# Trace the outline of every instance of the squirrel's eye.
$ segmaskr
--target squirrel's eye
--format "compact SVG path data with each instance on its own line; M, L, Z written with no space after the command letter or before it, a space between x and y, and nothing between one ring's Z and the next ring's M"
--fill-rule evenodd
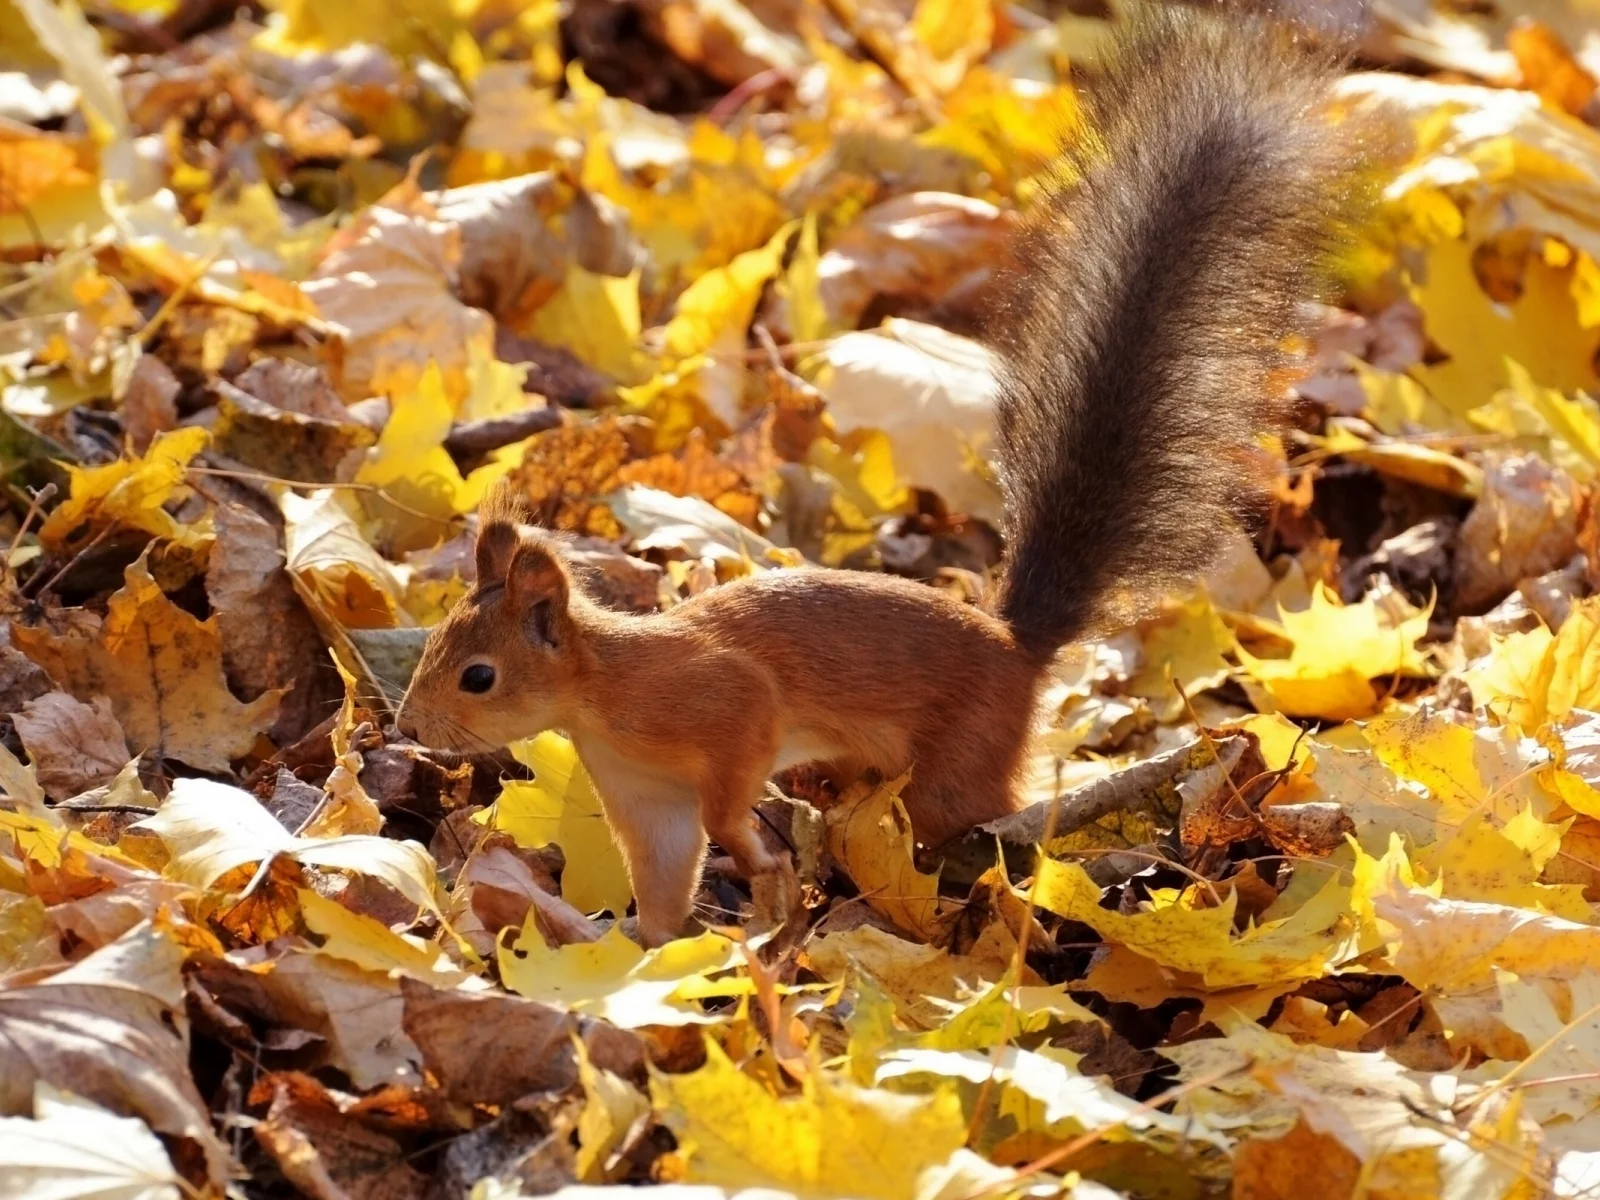
M494 668L485 664L473 664L463 671L460 682L461 690L479 695L486 692L493 686L496 677Z

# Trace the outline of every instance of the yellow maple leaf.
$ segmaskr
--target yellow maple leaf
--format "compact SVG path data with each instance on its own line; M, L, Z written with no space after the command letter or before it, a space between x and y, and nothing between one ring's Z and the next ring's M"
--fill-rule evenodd
M1140 672L1129 681L1128 692L1150 700L1159 720L1172 722L1182 714L1184 706L1178 687L1188 696L1222 684L1232 670L1225 656L1237 648L1236 641L1204 591L1198 591L1183 603L1169 607L1158 620L1150 623L1142 630L1144 660Z
M1600 710L1600 599L1588 598L1576 601L1555 635L1544 627L1495 639L1486 659L1465 673L1476 704L1486 705L1502 719L1528 732L1565 719L1576 709Z
M955 1089L941 1086L922 1096L863 1088L824 1072L811 1072L799 1095L779 1097L761 1082L741 1072L714 1042L706 1043L706 1065L689 1074L652 1074L652 1105L677 1138L686 1162L688 1179L730 1189L765 1187L807 1195L848 1195L870 1200L912 1200L923 1169L953 1155L966 1141L966 1125Z
M40 529L41 542L55 550L63 550L81 528L115 523L193 547L210 537L209 519L186 526L176 522L164 507L182 484L190 461L205 447L209 436L204 429L192 427L156 435L145 455L94 467L69 466L70 496L53 511Z
M1100 907L1101 890L1078 864L1043 860L1034 890L1034 902L1052 912L1090 926L1107 941L1124 946L1160 964L1195 974L1209 987L1228 987L1316 977L1355 953L1357 928L1347 912L1351 886L1333 877L1293 915L1233 934L1233 916L1238 894L1230 892L1220 905L1198 908L1194 888L1181 893L1158 893L1152 910L1128 915Z
M1557 464L1582 483L1592 483L1600 469L1600 405L1580 392L1572 400L1553 388L1540 386L1521 364L1508 359L1505 365L1509 387L1496 393L1491 403L1472 412L1471 421L1478 428L1505 436L1519 448L1530 450Z
M464 478L444 445L454 417L454 407L446 393L443 372L431 361L414 387L400 395L378 441L356 475L356 482L380 488L379 495L367 495L367 508L381 522L386 541L397 551L431 547L443 539L455 517L475 509L491 485L510 470L517 455L508 448Z
M717 1020L694 1002L698 997L739 993L747 989L737 983L730 989L705 981L705 976L731 969L743 961L736 945L713 932L676 940L646 952L615 925L597 940L551 947L539 931L532 913L514 939L502 938L497 959L503 984L523 996L569 1011L605 1019L622 1028L687 1025Z
M638 271L626 276L604 275L589 271L575 263L568 267L567 275L557 292L534 312L519 330L541 341L570 350L588 364L626 385L641 382L645 360L637 345L642 329Z
M912 1030L932 1030L949 1019L951 1002L965 1002L1003 980L1012 971L1016 955L1016 942L1002 921L990 924L965 954L953 954L932 946L920 945L870 925L824 935L807 944L807 959L811 968L824 978L839 982L852 972L865 976L894 1000L898 1017Z
M1428 667L1415 644L1426 633L1430 610L1423 610L1395 619L1372 599L1344 607L1326 586L1318 583L1308 608L1299 612L1279 611L1283 634L1293 645L1291 656L1280 659L1259 658L1240 648L1237 654L1249 678L1270 705L1289 715L1344 720L1370 715L1376 710L1382 697L1369 681L1385 675L1424 675Z
M1463 415L1491 401L1498 390L1512 383L1507 361L1536 365L1539 383L1560 392L1595 391L1600 382L1593 363L1600 332L1581 329L1571 291L1570 273L1531 256L1522 279L1522 295L1511 305L1497 304L1480 285L1473 268L1473 247L1465 240L1447 240L1434 245L1427 254L1427 281L1413 288L1413 297L1425 314L1428 333L1451 356L1445 361L1415 368L1416 375L1436 400L1453 412Z
M909 780L907 776L875 786L858 783L826 815L829 852L856 885L866 903L902 929L927 941L938 941L951 918L940 910L937 873L928 874L917 871L913 859L915 840L899 793Z
M12 625L11 638L15 645L49 672L53 679L85 702L95 696L108 696L130 744L142 752L175 759L201 771L228 772L231 761L248 753L274 718L283 689L272 690L245 704L228 690L216 614L202 623L168 599L150 573L145 555L126 568L124 586L110 597L105 618L93 635L78 629L58 636L46 629Z
M1580 886L1571 884L1549 885L1538 882L1545 865L1560 851L1560 838L1571 822L1550 825L1538 820L1528 808L1499 828L1478 813L1468 818L1453 837L1415 854L1415 864L1438 875L1443 885L1443 894L1449 898L1503 904L1534 910L1580 922L1588 922L1593 914Z
M1423 786L1437 806L1437 821L1453 829L1477 811L1505 822L1529 806L1541 820L1550 816L1558 799L1541 784L1540 769L1551 764L1548 753L1531 740L1518 738L1510 729L1475 727L1456 723L1435 712L1418 711L1409 714L1376 718L1365 729L1376 758L1401 778Z
M590 136L582 168L583 187L620 205L630 216L633 228L668 286L725 266L738 254L760 246L784 223L785 211L773 189L775 182L762 154L738 153L736 160L715 152L708 157L705 135L690 141L690 159L654 186L630 181L619 168L616 151L621 138L607 129Z
M321 953L353 963L364 969L395 977L406 976L443 988L455 987L474 977L456 967L439 946L415 937L395 932L375 918L358 913L314 891L297 888L301 916L307 928L322 940Z
M692 376L702 401L719 420L729 427L737 425L742 412L744 383L748 372L742 361L750 324L765 285L776 274L796 224L791 221L774 234L763 247L740 254L726 265L699 276L678 299L674 315L664 330L665 352L671 366L706 357L705 365Z
M567 860L562 882L563 898L586 913L608 910L619 919L625 914L632 895L625 863L607 824L600 799L570 740L549 730L511 747L516 759L535 773L534 781L508 781L486 819L491 827L508 833L519 845L535 848L557 843Z

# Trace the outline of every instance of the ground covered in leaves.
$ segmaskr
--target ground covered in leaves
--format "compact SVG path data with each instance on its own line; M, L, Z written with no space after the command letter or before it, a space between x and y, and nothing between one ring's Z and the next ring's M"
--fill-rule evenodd
M649 612L744 573L827 564L899 573L976 598L999 556L987 355L969 338L1009 230L1046 181L1054 135L1076 129L1075 72L1093 70L1104 19L986 0L456 0L218 3L207 0L0 0L0 946L0 1191L10 1200L495 1198L643 1182L703 1198L733 1192L950 1200L1007 1195L1475 1198L1600 1195L1600 508L1600 146L1596 30L1576 5L1385 7L1342 91L1350 106L1385 105L1408 133L1390 186L1304 359L1299 431L1262 449L1282 464L1260 536L1234 538L1204 586L1058 664L1023 812L940 849L914 847L892 782L835 795L801 773L777 780L762 816L806 883L807 922L781 943L749 937L750 893L714 850L697 908L708 932L646 954L622 934L629 884L571 744L550 732L494 760L440 760L394 733L391 713L426 630L467 586L474 505L505 477L571 542L587 586L608 605Z

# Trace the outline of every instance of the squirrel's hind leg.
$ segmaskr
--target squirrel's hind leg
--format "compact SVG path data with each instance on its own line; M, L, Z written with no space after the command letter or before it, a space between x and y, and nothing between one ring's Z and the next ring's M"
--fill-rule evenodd
M784 925L800 903L800 886L790 857L770 850L764 842L753 806L764 793L765 775L759 767L744 770L732 769L717 773L701 791L701 809L706 829L712 840L725 851L750 884L758 928L778 928Z
M1010 736L961 738L948 731L918 740L910 784L901 796L918 842L933 848L964 834L976 826L1016 812L1021 803L1017 784L1023 757L1022 739Z

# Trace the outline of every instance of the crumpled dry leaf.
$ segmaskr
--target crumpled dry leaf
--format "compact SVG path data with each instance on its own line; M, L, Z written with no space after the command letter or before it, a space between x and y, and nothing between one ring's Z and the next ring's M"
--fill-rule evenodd
M124 586L110 597L106 617L92 633L80 630L57 635L44 628L12 626L11 640L78 699L108 696L131 745L140 752L174 759L201 770L226 772L232 759L244 756L274 719L282 692L272 690L245 704L228 691L216 616L201 622L171 602L149 572L148 553L126 568Z
M1476 611L1494 602L1521 580L1560 567L1577 552L1579 493L1574 481L1559 468L1530 455L1498 460L1485 474L1485 488L1462 525L1456 547L1454 580L1457 604L1466 611Z
M130 757L123 732L105 696L95 696L88 705L63 692L54 692L30 701L11 717L45 792L60 801L113 779L124 767Z
M898 297L918 306L939 305L958 306L989 284L1014 225L1014 215L984 201L949 193L916 192L892 198L871 208L830 243L817 264L817 286L831 322L836 328L855 329L868 306L878 296Z
M755 533L712 504L696 496L675 496L659 489L631 483L605 499L638 550L663 549L683 552L687 556L740 565L764 565L782 561L788 556L767 539Z
M35 1097L33 1118L0 1117L0 1187L15 1200L180 1200L184 1183L175 1172L164 1148L142 1120L121 1117L63 1092L53 1092L40 1083Z
M486 357L492 353L493 321L486 313L461 303L453 292L461 259L461 232L454 223L440 219L434 205L419 195L396 197L397 206L377 205L367 210L341 237L343 243L322 262L302 289L325 319L339 330L344 350L330 363L337 388L349 403L377 393L399 398L416 389L430 363L438 365L446 397L458 405L468 393L467 367L474 350Z
M122 460L99 467L70 468L71 488L70 497L52 512L40 530L41 541L58 550L89 536L78 532L88 526L97 534L106 524L115 523L189 545L198 545L209 533L203 524L192 526L179 525L163 507L182 483L188 463L206 446L209 437L204 429L190 428L156 436L143 458Z
M245 694L255 696L282 689L283 695L269 733L279 745L291 744L324 717L321 701L327 696L326 664L317 630L302 604L285 569L286 561L277 527L241 505L218 504L213 513L218 536L206 566L206 592L218 621L224 664L231 682Z
M272 1087L271 1108L254 1128L257 1143L276 1161L285 1178L314 1200L341 1200L352 1195L414 1198L422 1196L425 1178L405 1159L399 1141L343 1113L329 1094L310 1079L278 1078L262 1081L255 1090Z
M185 953L177 942L147 923L77 963L33 985L0 990L0 1111L14 1115L34 1112L34 1084L43 1081L119 1111L134 1113L156 1130L199 1144L212 1177L220 1184L229 1169L230 1153L212 1131L207 1107L190 1078L181 968Z
M991 354L977 343L926 324L895 318L886 322L882 332L847 334L832 341L818 357L823 371L818 381L827 398L829 412L842 431L864 428L882 429L893 445L896 464L909 482L939 493L951 507L997 524L1001 514L999 490L977 465L991 452L995 387Z
M172 858L167 872L176 879L207 889L242 866L266 862L280 856L307 865L360 872L386 883L418 909L436 910L434 869L431 857L416 843L360 834L329 838L297 837L285 830L252 795L237 788L203 779L179 778L158 813L138 824L162 840Z
M563 1088L574 1084L591 1056L614 1072L633 1073L642 1059L642 1045L632 1036L600 1023L529 999L503 994L476 994L432 988L412 980L402 980L405 1031L421 1051L424 1063L456 1103L505 1105L529 1093Z

